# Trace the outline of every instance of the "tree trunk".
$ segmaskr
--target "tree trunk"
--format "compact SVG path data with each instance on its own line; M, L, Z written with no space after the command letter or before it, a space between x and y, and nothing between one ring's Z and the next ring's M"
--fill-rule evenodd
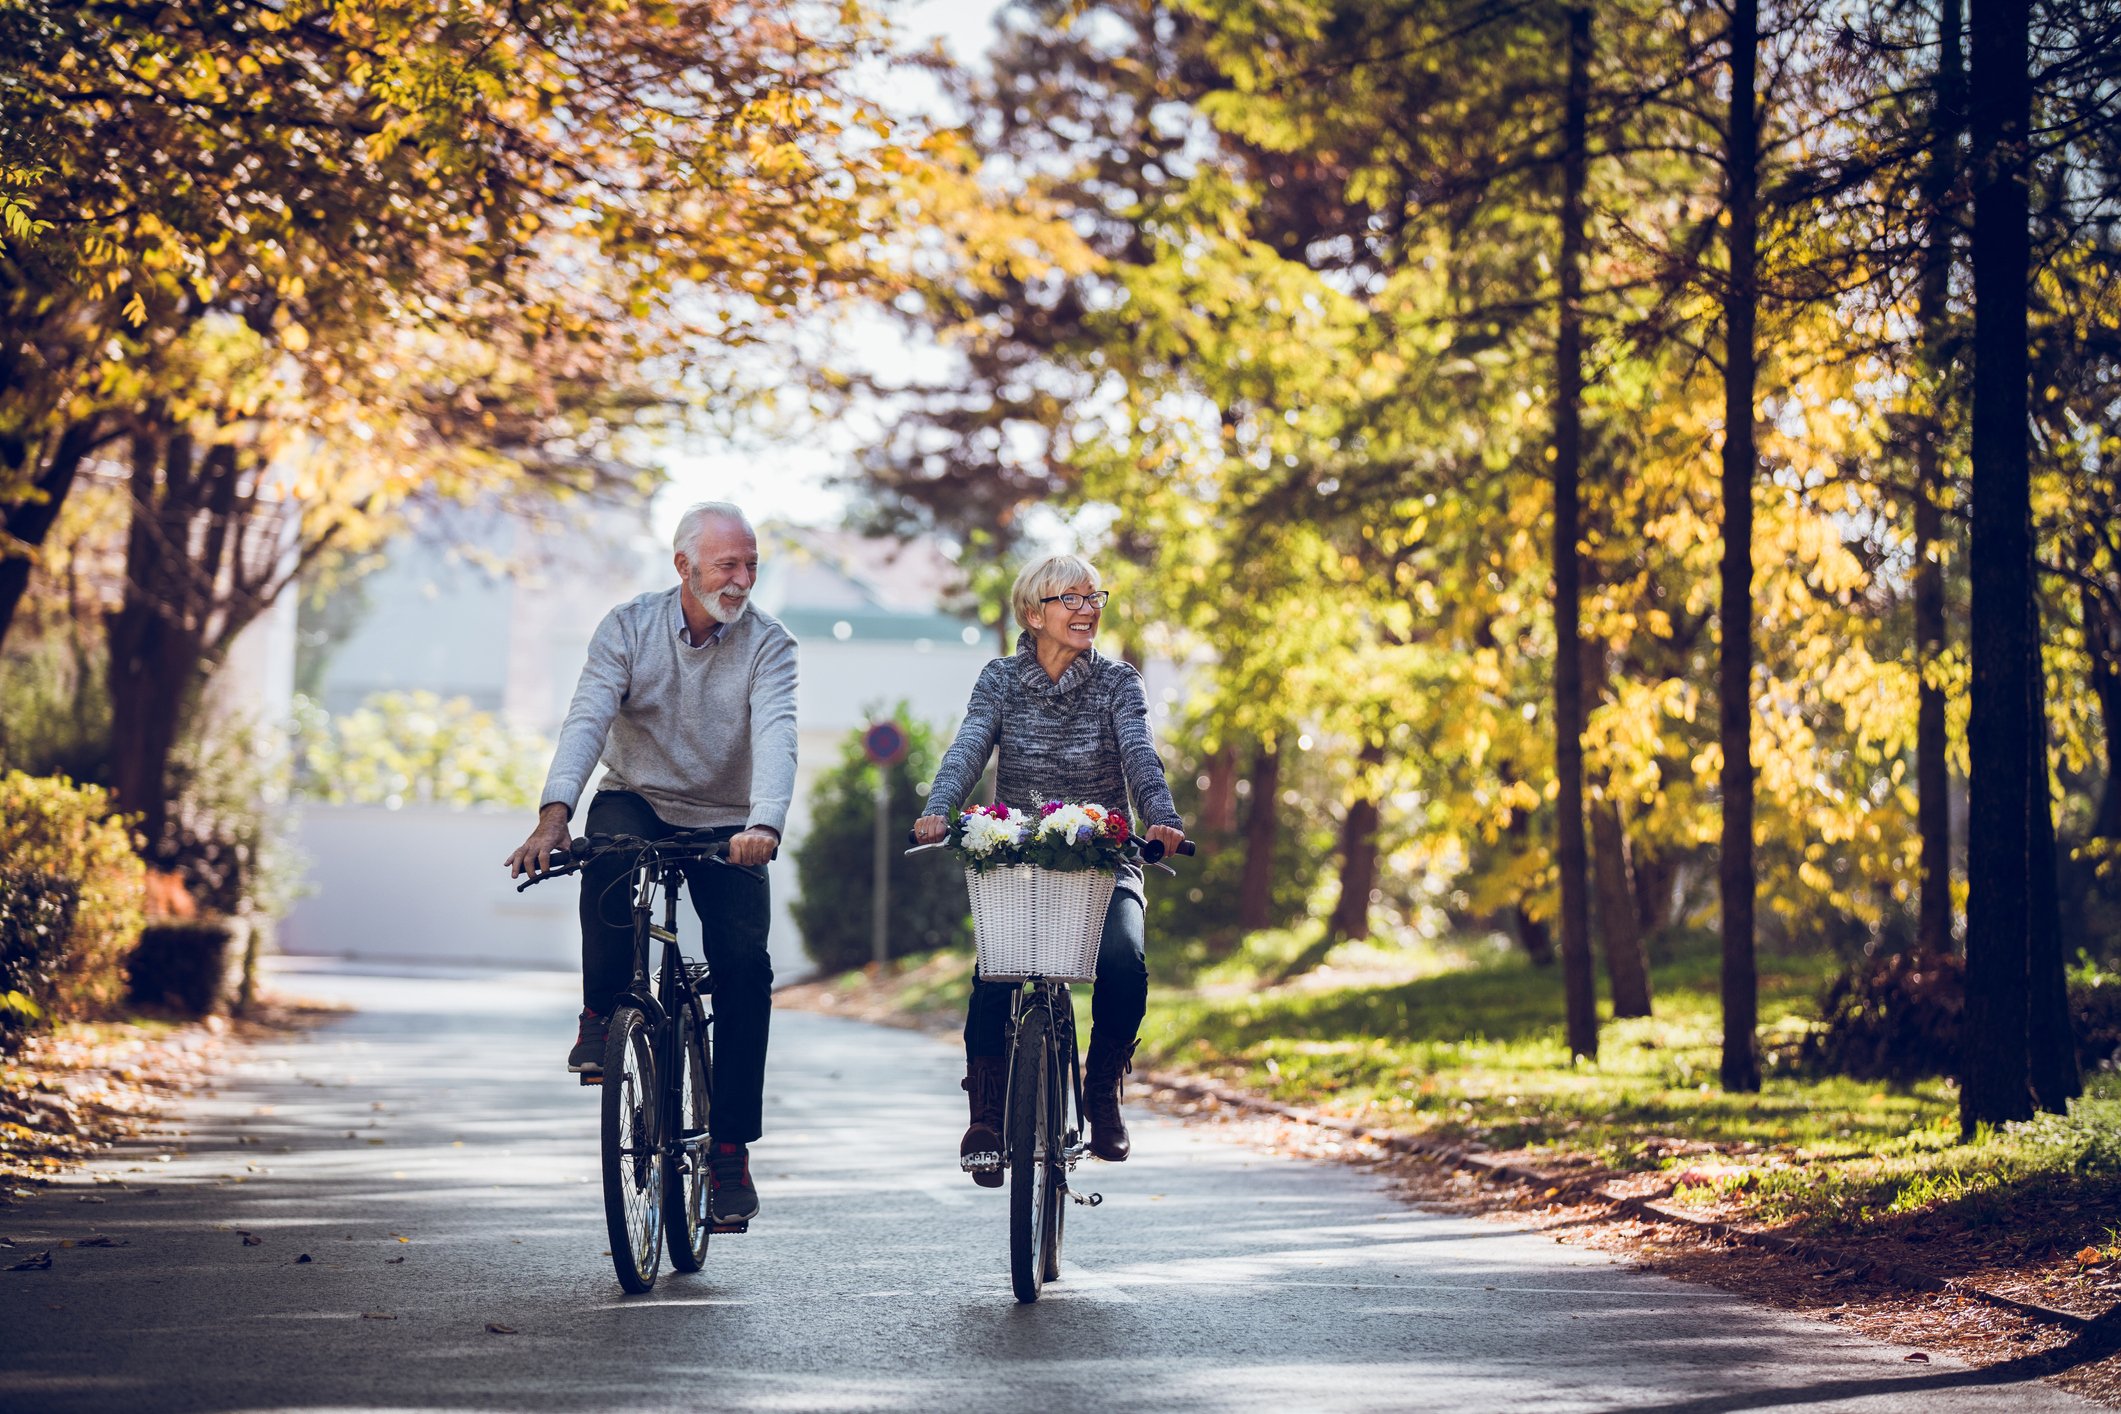
M1349 804L1344 820L1340 843L1340 893L1328 923L1328 940L1334 942L1369 937L1369 908L1376 883L1378 804L1366 787L1366 793ZM1359 758L1367 768L1381 764L1384 758L1383 743L1373 741L1364 745Z
M1949 201L1958 176L1957 142L1964 124L1960 0L1943 0L1939 24L1940 55L1924 194L1928 232L1917 314L1931 388L1929 405L1916 436L1916 482L1913 511L1914 550L1914 624L1919 683L1916 740L1917 821L1920 850L1917 947L1939 955L1952 949L1951 839L1945 693L1931 675L1946 645L1945 594L1940 560L1943 420L1939 414L1950 360L1950 283L1954 260Z
M0 523L9 538L32 550L41 547L57 520L83 461L103 439L99 418L93 417L69 426L57 440L48 459L32 481L36 495L8 506ZM32 576L34 561L29 554L17 553L0 556L0 643L3 643Z
M1534 968L1546 969L1552 966L1556 958L1551 932L1547 925L1531 915L1522 902L1514 907L1514 919L1517 938Z
M2057 851L2052 812L2044 667L2040 659L2039 608L2037 594L2030 605L2033 658L2028 670L2031 726L2027 753L2029 806L2028 913L2028 1071L2035 1102L2040 1109L2054 1114L2067 1114L2068 1102L2083 1093L2068 998L2059 891Z
M1653 852L1635 840L1629 851L1639 931L1646 943L1671 923L1674 890L1679 868L1678 862Z
M1757 1042L1757 978L1755 957L1754 776L1751 760L1752 497L1756 471L1755 437L1758 133L1757 88L1758 0L1741 0L1734 5L1730 44L1731 87L1727 152L1728 284L1723 298L1727 335L1725 421L1721 485L1724 521L1720 581L1719 725L1723 759L1719 779L1722 809L1719 872L1721 907L1723 1044L1719 1079L1727 1092L1754 1092L1761 1086Z
M1574 1057L1595 1058L1598 1045L1596 992L1590 946L1584 813L1582 732L1585 718L1581 639L1580 482L1582 458L1582 265L1585 240L1584 191L1587 179L1587 125L1592 16L1587 6L1568 9L1563 178L1560 219L1555 424L1553 559L1556 640L1554 683L1557 801L1555 858L1559 875L1560 933L1567 1043Z
M1975 302L1973 341L1969 773L1967 976L1961 1091L1961 1128L2031 1118L2028 991L2032 835L2029 751L2033 690L2026 678L2035 659L2029 482L2028 283L2030 262L2026 146L2030 123L2029 16L2020 0L1974 0L1971 7L1969 109L1974 208L1971 254Z
M134 433L131 478L132 505L123 600L107 621L112 729L112 788L121 807L136 813L151 859L162 843L167 820L167 768L205 652L205 638L197 578L183 558L191 543L188 507L196 489L193 441L187 434L150 424Z
M1208 756L1201 769L1208 782L1202 794L1198 823L1201 831L1211 836L1226 836L1234 831L1236 823L1236 803L1237 753L1233 746L1226 744Z
M2080 600L2093 690L2100 705L2106 760L2106 779L2090 831L2092 838L2121 839L2121 623L2109 619L2098 596L2087 586L2080 589Z
M1611 801L1600 800L1590 807L1600 937L1604 948L1614 1018L1652 1016L1651 984L1627 855L1624 827L1618 808Z
M1248 932L1270 927L1273 917L1272 900L1279 801L1280 758L1274 745L1262 742L1253 763L1245 839L1245 864L1239 903L1239 926Z

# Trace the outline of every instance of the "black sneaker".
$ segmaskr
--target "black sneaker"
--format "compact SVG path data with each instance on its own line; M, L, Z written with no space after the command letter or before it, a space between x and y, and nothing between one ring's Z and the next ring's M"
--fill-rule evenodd
M709 1164L713 1182L710 1203L710 1212L715 1224L747 1222L759 1212L758 1196L749 1172L747 1149L744 1145L717 1143L711 1146Z
M601 1074L607 1042L608 1019L585 1007L580 1014L577 1040L568 1056L567 1067L571 1073Z

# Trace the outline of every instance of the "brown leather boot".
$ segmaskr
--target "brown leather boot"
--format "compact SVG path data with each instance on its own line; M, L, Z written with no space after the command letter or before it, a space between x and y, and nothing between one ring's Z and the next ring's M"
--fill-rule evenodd
M1092 1131L1089 1148L1093 1156L1116 1163L1127 1160L1132 1143L1120 1110L1125 1074L1131 1071L1131 1057L1137 1043L1131 1040L1123 1047L1107 1044L1093 1033L1085 1066L1085 1107Z
M1004 1057L969 1057L966 1078L960 1083L969 1096L970 1122L960 1143L960 1164L980 1186L994 1188L1003 1184L1001 1127L1008 1065Z

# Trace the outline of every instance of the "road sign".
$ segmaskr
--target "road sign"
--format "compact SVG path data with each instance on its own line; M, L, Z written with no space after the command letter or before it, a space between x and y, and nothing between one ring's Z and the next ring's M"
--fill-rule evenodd
M896 765L905 758L908 746L907 733L894 721L883 721L870 725L863 735L863 746L866 758L872 764L882 766Z

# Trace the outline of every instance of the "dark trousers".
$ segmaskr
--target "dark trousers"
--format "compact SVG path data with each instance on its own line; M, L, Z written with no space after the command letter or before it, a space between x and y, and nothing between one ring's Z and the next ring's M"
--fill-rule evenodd
M773 976L769 953L770 895L766 871L701 861L684 866L685 885L702 927L705 955L711 969L713 1009L713 1084L711 1129L718 1142L748 1143L760 1137L764 1067L768 1041ZM583 988L584 1006L606 1017L633 976L632 900L626 859L609 855L588 865L582 872ZM656 840L677 833L638 794L602 790L591 800L583 833L628 834ZM662 945L651 941L649 963L653 969Z
M1123 1050L1134 1041L1145 1012L1148 976L1146 965L1144 907L1141 899L1123 890L1115 890L1104 921L1091 1004L1094 1039ZM976 973L963 1033L968 1058L1002 1056L1016 983L982 983Z

